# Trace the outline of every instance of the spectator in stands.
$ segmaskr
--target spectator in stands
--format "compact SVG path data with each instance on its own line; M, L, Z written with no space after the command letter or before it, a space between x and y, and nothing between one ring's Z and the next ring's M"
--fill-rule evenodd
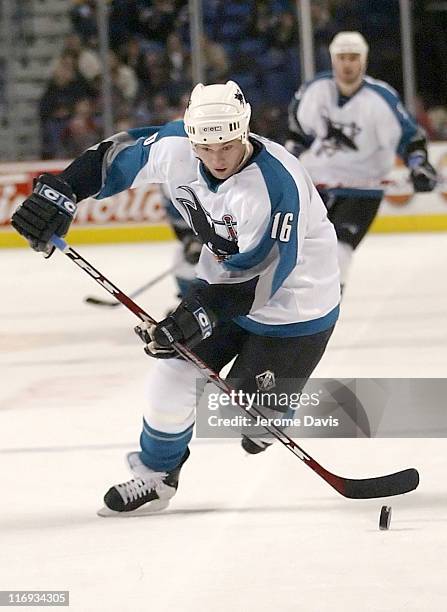
M211 83L225 83L230 77L230 72L231 64L224 46L207 38L205 35L202 40L202 50L205 66L206 78L206 82Z
M167 37L166 52L167 59L169 66L169 78L176 83L181 83L188 87L188 81L187 76L190 71L189 64L189 54L185 48L179 35L175 32L171 32Z
M150 113L150 109L147 108L148 101L156 94L161 93L166 94L169 100L176 100L183 92L185 87L181 82L177 83L169 78L169 62L166 54L152 50L144 53L144 61L139 70L138 75L140 78L140 85L137 98L137 102L139 109L139 122L144 114Z
M64 41L64 45L62 51L62 55L65 53L70 54L77 59L78 59L82 49L82 43L81 39L79 35L75 33L71 33L65 37Z
M284 109L279 106L270 104L267 102L260 106L252 120L251 125L252 132L264 134L262 135L266 137L283 143L286 139L287 133L287 126L285 126L283 121L284 113Z
M257 39L265 39L267 34L273 26L278 15L273 10L272 2L269 0L258 0L256 3L255 10L252 16L252 28L251 35Z
M59 62L54 71L52 77L40 102L40 116L42 124L43 148L42 153L45 159L62 156L63 148L61 141L61 135L65 129L73 112L76 102L82 99L95 100L95 92L85 79L76 73L75 69L66 62Z
M96 5L95 0L72 0L72 7L70 10L70 16L74 32L77 33L83 42L87 41L91 36L95 36L97 32Z
M113 50L119 49L132 35L135 29L135 24L137 17L137 8L135 0L109 0L110 5L108 19L109 40L110 46Z
M95 36L91 36L85 43L79 55L78 62L79 71L88 81L94 81L101 74L102 68L101 60L98 49L98 38Z
M152 97L150 102L151 116L151 125L162 125L169 121L173 120L175 113L175 109L171 107L170 102L167 96L162 93L158 93Z
M144 61L144 54L140 40L140 39L135 36L131 36L128 41L123 44L120 49L119 54L123 62L128 66L134 70L135 74L139 77L139 73L140 67Z
M77 157L85 150L97 142L101 139L101 131L96 118L94 106L91 99L85 98L76 102L73 114L68 121L67 126L61 136L62 145L64 148L64 157Z
M127 102L132 103L135 99L138 89L138 81L133 68L123 63L114 51L109 51L109 63L112 82L117 91Z
M136 32L145 39L158 42L161 46L165 45L169 34L175 30L176 19L178 10L174 0L152 0L152 2L148 2L144 0L138 0L136 7Z
M290 11L280 13L269 29L266 33L268 43L271 48L286 50L290 48L298 49L298 29L296 16Z
M140 84L140 88L145 89L149 88L153 78L156 79L155 75L161 71L164 72L167 79L169 78L169 73L167 67L167 61L166 54L160 51L151 48L151 49L143 51L136 69L136 73Z
M206 2L203 6L203 11L205 30L207 35L211 40L222 43L226 47L228 51L237 52L239 43L246 38L252 33L253 23L253 17L256 13L256 4L255 0L214 0L214 2Z

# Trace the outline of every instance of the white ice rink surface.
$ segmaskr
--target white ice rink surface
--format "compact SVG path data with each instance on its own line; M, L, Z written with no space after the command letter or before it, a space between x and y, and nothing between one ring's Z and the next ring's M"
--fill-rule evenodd
M143 391L145 372L152 364L132 330L135 320L124 308L108 310L83 305L83 296L103 294L94 282L59 252L48 261L27 250L2 250L1 258L0 340L0 493L0 590L70 590L70 610L82 611L233 612L295 611L310 612L439 612L447 610L446 556L447 552L447 445L445 440L306 440L303 446L329 469L349 477L371 476L413 466L420 470L421 482L418 491L388 501L394 506L390 532L378 531L379 510L384 500L350 501L341 497L279 444L260 456L245 456L236 441L193 441L191 458L182 472L179 491L167 513L149 517L102 519L95 514L108 487L129 477L123 459L125 452L137 447L144 400ZM316 374L329 377L447 377L447 234L404 235L369 236L358 250L338 326ZM171 263L172 244L78 247L79 251L127 292L138 286ZM169 279L144 295L140 303L158 317L175 302L173 282Z

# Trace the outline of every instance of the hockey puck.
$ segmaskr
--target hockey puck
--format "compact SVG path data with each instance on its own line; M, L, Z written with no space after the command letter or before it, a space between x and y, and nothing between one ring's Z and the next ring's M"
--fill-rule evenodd
M392 510L391 506L382 506L380 514L379 523L379 529L382 530L388 530L390 526L391 520L391 516Z

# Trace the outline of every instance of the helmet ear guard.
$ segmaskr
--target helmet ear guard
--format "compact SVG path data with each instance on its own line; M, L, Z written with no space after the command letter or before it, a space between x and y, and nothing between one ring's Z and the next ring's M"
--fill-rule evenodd
M200 83L193 89L184 117L185 130L192 144L217 144L227 142L239 138L245 144L248 140L249 123L251 115L251 106L247 103L239 86L233 80L226 83L206 86Z

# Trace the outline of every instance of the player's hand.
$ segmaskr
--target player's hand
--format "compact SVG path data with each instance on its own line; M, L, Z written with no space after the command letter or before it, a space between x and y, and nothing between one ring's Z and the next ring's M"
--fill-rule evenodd
M205 309L195 298L182 301L173 313L163 320L156 324L144 322L135 327L135 331L145 344L144 350L150 356L162 359L168 359L177 356L174 346L175 343L181 343L191 348L203 340L211 336L216 319L213 313Z
M437 175L434 168L423 155L417 155L410 156L408 163L409 168L411 169L410 176L415 192L430 192L436 187L437 181Z
M183 246L183 252L184 258L186 262L192 265L196 265L199 260L203 244L199 238L193 234L189 234L182 240Z
M69 185L55 175L43 174L38 177L31 195L17 208L12 217L11 223L14 228L27 239L34 250L44 252L50 255L54 249L49 242L53 234L62 237L67 233L76 211L76 199Z
M145 344L144 350L149 355L161 359L169 359L176 356L176 350L171 346L164 346L157 343L155 339L155 330L158 325L146 322L143 322L134 328L135 332Z

